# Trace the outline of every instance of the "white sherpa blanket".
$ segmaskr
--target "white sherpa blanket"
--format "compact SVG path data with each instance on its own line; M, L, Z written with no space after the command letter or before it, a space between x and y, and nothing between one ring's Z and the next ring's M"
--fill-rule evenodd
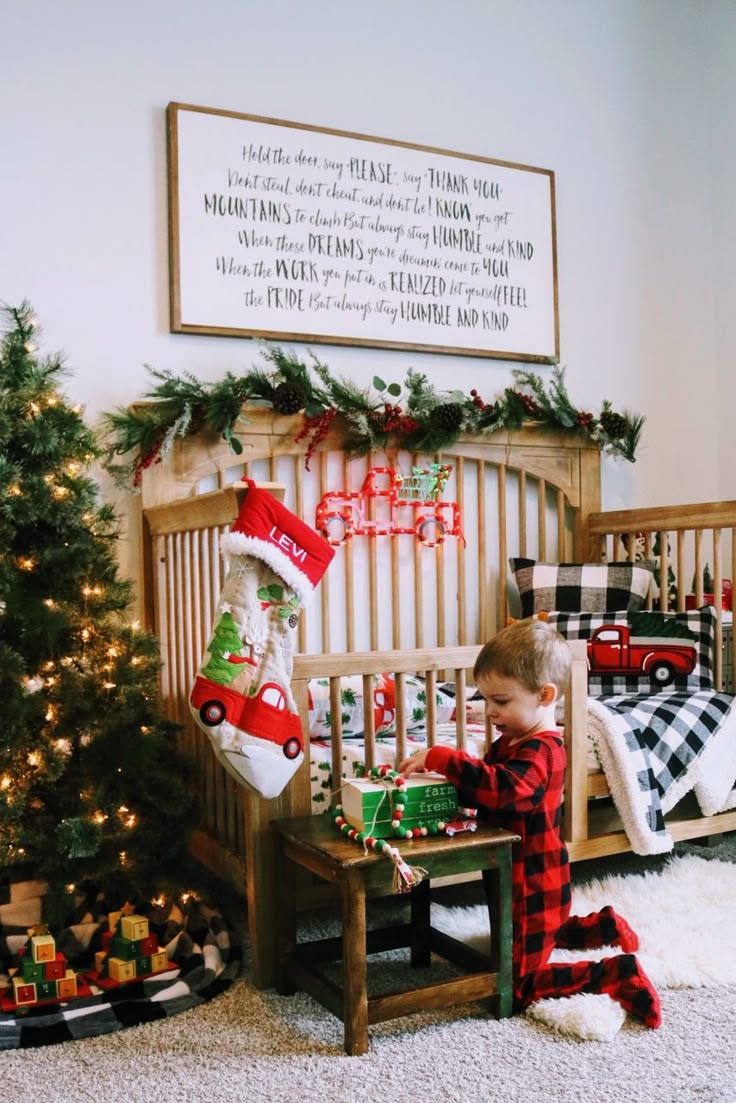
M643 698L609 697L588 699L588 738L597 759L604 770L614 804L621 818L633 851L639 854L655 854L671 850L674 842L665 825L664 817L688 792L694 792L702 814L708 816L736 807L736 713L734 698L708 691L686 694L659 694Z

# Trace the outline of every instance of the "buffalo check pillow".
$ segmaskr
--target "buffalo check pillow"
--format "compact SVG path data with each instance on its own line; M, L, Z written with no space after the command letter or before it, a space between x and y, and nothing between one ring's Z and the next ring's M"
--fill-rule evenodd
M543 611L583 612L587 613L643 609L653 579L653 565L646 563L617 562L604 564L584 564L544 562L521 558L511 558L509 562L519 591L522 616L527 617Z
M552 612L546 618L564 637L571 640L588 639L604 626L624 626L637 649L635 662L650 665L658 660L660 665L668 663L667 648L694 650L694 667L689 673L673 673L666 682L658 682L649 672L616 674L612 670L596 671L594 658L590 666L588 688L592 695L630 695L649 694L660 689L666 692L708 690L714 689L714 664L716 613L711 605L697 610L672 614L643 611L603 614Z

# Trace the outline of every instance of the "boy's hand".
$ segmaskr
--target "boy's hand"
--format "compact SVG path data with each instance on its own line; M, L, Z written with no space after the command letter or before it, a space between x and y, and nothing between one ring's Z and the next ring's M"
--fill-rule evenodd
M399 773L406 777L410 776L414 773L422 771L426 772L427 768L425 764L428 753L427 748L403 760L399 765Z

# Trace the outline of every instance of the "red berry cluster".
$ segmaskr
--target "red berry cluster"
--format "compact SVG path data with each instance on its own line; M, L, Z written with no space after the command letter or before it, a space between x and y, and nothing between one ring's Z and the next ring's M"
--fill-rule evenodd
M581 427L586 428L590 428L594 421L594 415L590 412L583 411L578 414L578 422Z
M325 439L332 421L338 412L335 408L327 408L321 414L313 416L304 416L303 426L295 438L295 442L310 438L305 456L305 468L309 471L309 464L319 444Z
M486 409L486 404L479 394L476 389L471 389L470 393L472 400L473 405L479 410L482 411Z
M533 397L522 392L516 391L513 392L515 396L523 405L528 414L535 415L539 412L539 408Z
M421 428L421 424L415 419L404 414L400 406L386 403L382 409L377 409L370 412L369 418L377 432L389 433L400 433L409 434Z
M133 485L138 488L141 484L143 470L148 468L153 463L162 463L161 451L162 443L160 440L146 456L139 459L135 466L134 470Z

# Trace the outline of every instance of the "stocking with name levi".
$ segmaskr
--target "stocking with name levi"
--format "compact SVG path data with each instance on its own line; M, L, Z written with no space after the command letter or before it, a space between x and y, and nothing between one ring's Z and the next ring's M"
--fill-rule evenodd
M216 611L211 639L199 668L190 696L190 707L197 723L208 734L218 760L235 779L263 798L278 797L299 766L304 754L303 734L290 687L299 611L308 601L334 555L334 548L266 491L257 488L248 480L249 489L236 521L221 543L223 554L229 557L229 566Z

